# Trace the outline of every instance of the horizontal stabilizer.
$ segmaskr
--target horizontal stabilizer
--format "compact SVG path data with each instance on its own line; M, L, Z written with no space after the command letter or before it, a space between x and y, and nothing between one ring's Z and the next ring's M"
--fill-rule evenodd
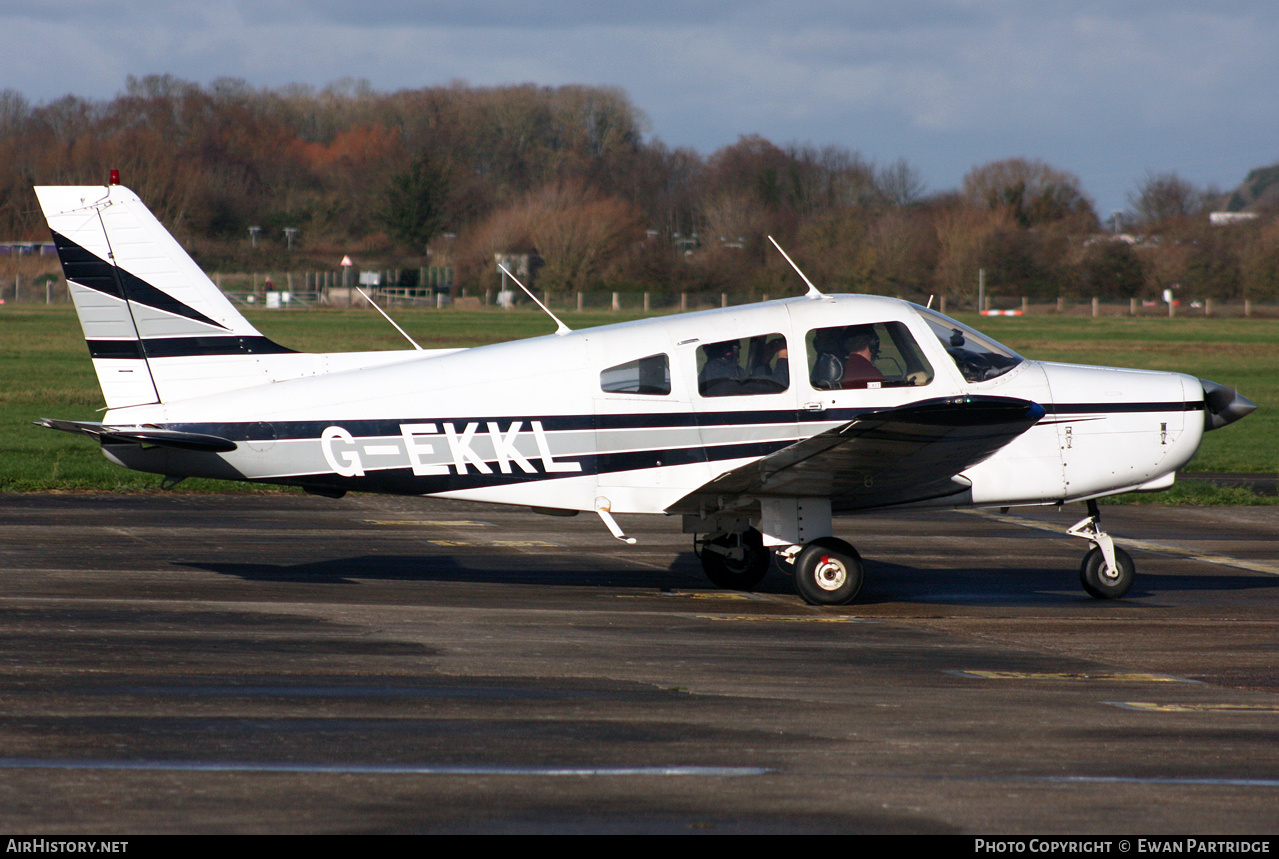
M958 474L986 459L1039 421L1046 411L1038 403L1004 397L968 396L935 399L864 415L845 424L806 439L714 479L667 509L668 513L697 513L704 505L718 506L718 498L752 496L831 498L834 510L853 510L911 503L958 494L969 486Z
M34 422L37 426L91 436L106 444L132 443L150 447L164 447L184 450L214 452L229 452L238 448L235 442L213 435L168 430L151 426L110 426L95 422L41 418Z

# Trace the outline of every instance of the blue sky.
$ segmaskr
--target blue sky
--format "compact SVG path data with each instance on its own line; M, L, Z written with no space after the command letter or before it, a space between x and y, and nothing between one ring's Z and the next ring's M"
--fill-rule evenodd
M405 0L65 0L0 0L0 88L15 89L37 103L66 94L108 99L122 89L126 75L168 74L204 84L224 75L267 87L296 82L320 86L345 77L366 78L376 90L391 90L463 82L478 86L515 83L612 85L623 88L649 119L648 136L708 153L753 132L779 143L839 144L883 164L903 157L919 170L931 192L955 188L970 167L1015 155L1039 159L1079 176L1102 216L1126 206L1127 196L1149 172L1174 172L1199 184L1233 188L1250 168L1279 162L1279 4L1238 0L1065 0L1052 4L990 0L675 2L608 4L575 0L537 4L500 0L440 3Z

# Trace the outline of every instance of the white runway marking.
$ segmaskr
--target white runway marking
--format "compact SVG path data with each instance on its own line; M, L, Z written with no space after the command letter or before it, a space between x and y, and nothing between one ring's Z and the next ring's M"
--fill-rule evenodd
M739 777L768 774L769 769L754 767L667 766L621 767L461 765L325 763L269 763L196 761L69 759L0 758L0 769L115 770L162 771L306 773L500 776L511 775L550 776L666 776Z

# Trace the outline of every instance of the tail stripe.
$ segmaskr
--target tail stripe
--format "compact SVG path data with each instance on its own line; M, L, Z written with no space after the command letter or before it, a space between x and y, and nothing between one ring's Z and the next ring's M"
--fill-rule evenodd
M88 345L92 358L161 358L239 355L290 354L296 351L283 346L263 336L231 336L148 338L138 341L102 340L88 340ZM140 354L136 347L139 342L146 355Z
M183 303L125 270L106 261L57 232L53 232L53 239L63 265L67 279L86 287L119 298L126 298L130 301L224 330L228 330L225 326Z

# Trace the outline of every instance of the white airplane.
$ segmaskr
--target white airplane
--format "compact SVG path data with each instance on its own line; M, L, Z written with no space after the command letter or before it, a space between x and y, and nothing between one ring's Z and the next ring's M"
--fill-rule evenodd
M763 579L775 553L810 604L845 604L856 597L864 576L857 550L833 535L832 513L925 507L1000 507L1088 502L1088 515L1067 532L1092 543L1079 570L1085 591L1098 598L1121 598L1133 583L1133 561L1101 528L1096 498L1117 493L1168 488L1205 433L1246 416L1256 406L1226 386L1180 374L1029 361L953 319L905 301L861 295L824 295L813 286L801 297L571 331L561 323L555 334L474 348L318 354L296 353L265 338L240 314L131 191L109 186L35 188L58 250L108 409L100 422L42 419L39 425L98 438L106 457L119 465L165 476L164 487L194 476L297 486L333 498L355 490L523 505L555 516L593 510L616 538L632 543L613 518L617 512L680 515L710 580L721 587L750 589Z

